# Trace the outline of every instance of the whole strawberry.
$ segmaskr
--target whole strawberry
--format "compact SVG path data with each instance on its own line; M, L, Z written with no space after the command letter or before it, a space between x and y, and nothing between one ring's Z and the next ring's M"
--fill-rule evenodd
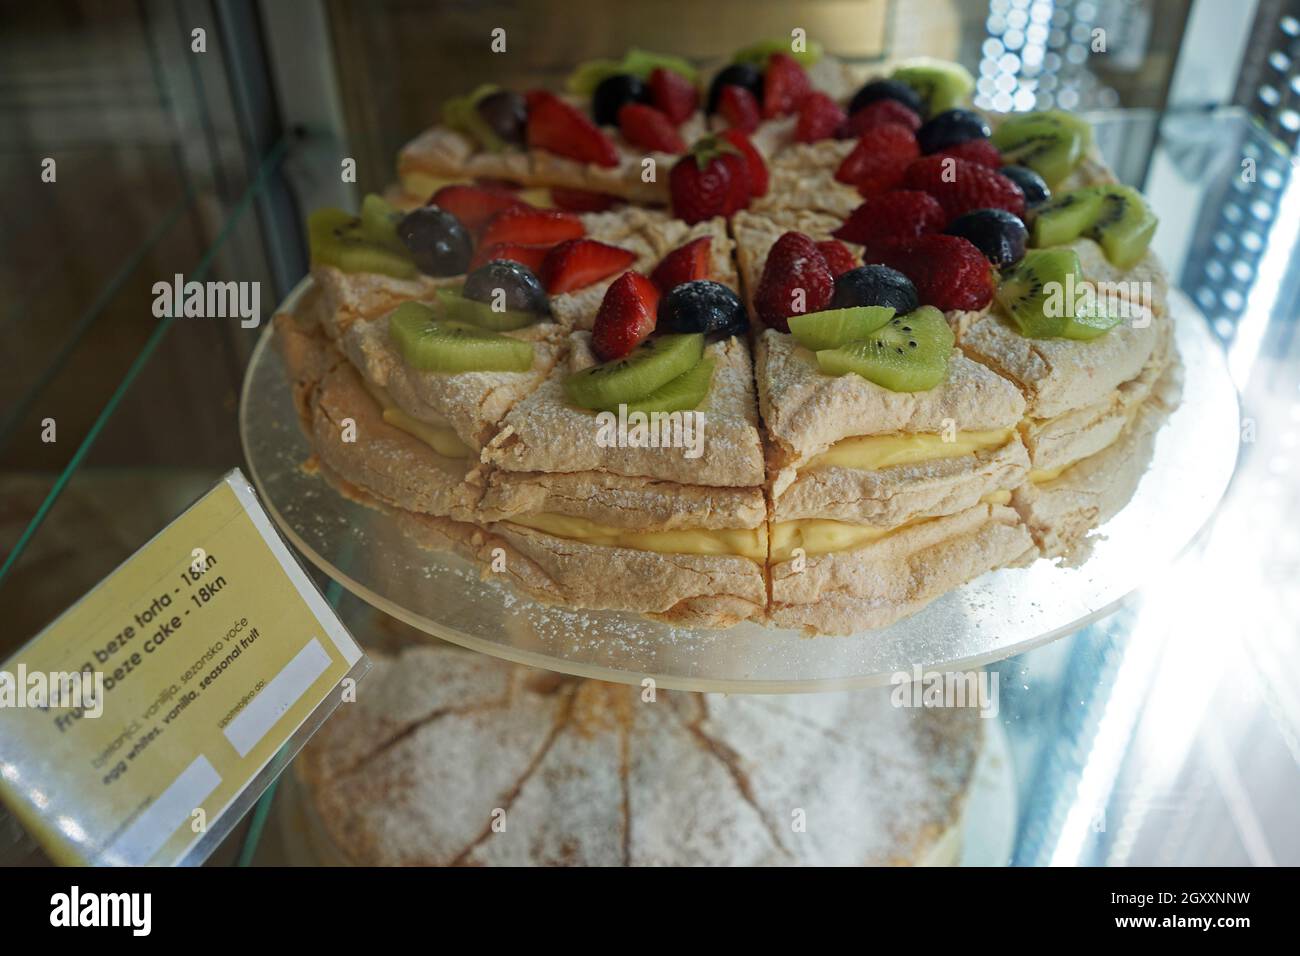
M672 211L677 217L690 224L734 211L741 185L748 194L748 182L743 180L739 185L735 181L735 169L743 169L743 159L739 165L732 160L724 160L724 156L741 157L729 143L716 137L705 137L693 145L690 151L675 163L670 172L669 182Z
M827 93L813 92L806 96L800 106L794 137L796 142L811 143L819 140L832 138L845 120L845 112Z
M822 254L833 276L836 277L856 267L858 263L855 256L844 243L835 238L815 243L817 247Z
M745 88L734 84L728 84L722 88L718 104L718 112L729 127L747 133L753 132L758 127L761 117L758 102L752 92Z
M754 298L754 310L765 326L784 332L789 332L788 316L822 310L830 303L834 290L834 278L825 258L812 239L802 233L791 231L783 234L773 245L768 254Z
M931 155L970 161L994 170L1000 169L1002 165L1002 159L999 150L987 139L975 138L944 149Z
M698 104L698 91L695 84L675 71L660 67L651 72L648 83L653 104L660 110L675 124L680 124L693 114Z
M994 271L988 259L971 243L963 238L941 234L929 234L915 238L883 243L872 249L867 261L883 264L901 272L913 282L921 304L933 306L943 311L969 311L982 309L992 301L995 287Z
M617 115L619 128L624 137L630 144L649 150L677 154L685 152L685 144L668 116L654 107L639 103L627 103L620 108Z
M863 134L854 148L839 165L835 174L835 180L856 186L861 194L868 196L893 189L900 183L907 168L921 154L913 132L905 126L891 123L874 127Z
M775 52L769 57L764 75L763 88L762 114L764 118L771 118L795 112L801 105L804 98L812 92L812 84L805 70L792 55L782 52Z
M832 234L838 238L870 247L877 243L917 237L924 234L942 231L948 220L938 200L923 191L896 190L868 198L854 210L841 226Z
M610 361L627 355L654 331L660 294L654 284L646 277L634 271L628 271L619 276L607 289L594 321L592 332L592 345L597 357L604 361Z
M744 132L735 128L725 130L719 135L733 146L745 158L750 193L751 197L760 197L766 194L769 182L769 174L763 157Z
M939 201L949 221L974 209L999 208L1023 218L1025 207L1024 194L1017 184L987 167L971 161L935 155L916 160L908 166L902 181L904 189L927 191Z
M922 121L919 115L897 100L887 98L874 101L853 113L845 120L837 134L839 139L856 139L869 129L889 123L903 125L914 132L921 126Z

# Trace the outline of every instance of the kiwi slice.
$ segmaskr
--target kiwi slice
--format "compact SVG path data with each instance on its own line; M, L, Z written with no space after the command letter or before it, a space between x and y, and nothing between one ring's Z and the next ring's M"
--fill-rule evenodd
M703 355L704 337L702 333L686 333L660 336L646 341L624 357L574 373L564 380L564 389L575 405L594 410L616 410L618 405L645 398L699 363Z
M1099 337L1122 321L1121 315L1111 313L1105 308L1105 304L1097 300L1081 309L1077 306L1072 310L1073 314L1067 317L1060 334L1064 338L1085 341Z
M490 304L465 298L458 289L445 288L437 290L436 295L445 319L468 324L494 331L512 331L534 324L539 317L533 313L511 310L495 311Z
M964 67L956 63L928 58L918 58L901 64L892 74L890 78L903 82L916 91L925 105L927 116L932 116L961 105L967 101L975 87L975 80Z
M316 264L331 265L350 273L377 273L400 278L413 278L417 273L416 267L404 250L390 247L376 242L366 236L362 219L337 209L327 208L314 211L308 218L309 244L312 262Z
M1093 189L1080 189L1056 196L1038 208L1032 221L1032 234L1033 244L1038 247L1063 245L1083 235L1093 223L1101 206L1101 196Z
M529 343L464 323L451 321L438 321L434 311L421 303L408 302L398 307L389 317L389 333L409 366L422 371L451 373L474 371L529 371L533 362L533 346Z
M661 67L678 73L693 83L698 80L698 70L687 61L679 57L631 48L621 60L597 59L580 63L566 79L565 85L568 92L580 95L591 95L602 81L612 76L624 74L635 75L642 79L647 79L653 70Z
M493 93L498 92L500 88L493 84L483 84L466 96L452 98L445 102L442 109L442 119L447 126L469 136L487 151L497 153L504 151L507 145L480 113L477 107L480 100Z
M860 306L800 314L789 317L790 330L800 344L814 351L832 349L850 342L863 340L894 317L896 309L886 306Z
M1005 163L1027 166L1037 172L1053 188L1073 170L1092 142L1091 126L1077 116L1058 110L1014 114L1006 118L993 133L991 140L1001 153Z
M1145 255L1159 221L1139 192L1128 186L1118 185L1089 187L1089 192L1098 197L1099 207L1094 220L1085 234L1099 243L1111 263L1123 270L1135 264Z
M805 50L796 52L791 49L791 41L787 38L772 38L754 43L742 48L735 53L732 59L733 63L749 64L761 70L765 68L772 53L781 52L788 54L803 66L808 67L820 61L823 55L823 47L817 40L807 40Z
M670 412L696 408L707 395L710 387L715 364L712 359L704 358L690 369L649 394L626 404L628 413L639 411L648 414L654 412Z
M852 372L891 391L913 392L931 389L944 380L954 345L954 336L942 312L932 306L924 306L911 313L891 318L866 339L816 353L820 369L827 374L840 375Z
M1024 336L1034 338L1062 337L1080 339L1094 338L1113 327L1120 319L1106 314L1100 304L1088 305L1078 256L1071 248L1056 248L1030 251L1021 262L1004 274L996 294L997 301L1015 322ZM1086 311L1077 311L1080 300L1085 303Z
M360 232L363 238L380 246L400 252L405 252L406 248L398 236L397 225L404 214L377 194L367 194L363 200L360 217Z

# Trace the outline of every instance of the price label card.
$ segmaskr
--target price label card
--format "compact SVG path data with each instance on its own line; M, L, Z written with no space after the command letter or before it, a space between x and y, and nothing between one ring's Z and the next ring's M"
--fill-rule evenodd
M235 470L0 668L0 796L57 861L71 864L130 865L201 862L369 666L360 650L277 533L243 475Z

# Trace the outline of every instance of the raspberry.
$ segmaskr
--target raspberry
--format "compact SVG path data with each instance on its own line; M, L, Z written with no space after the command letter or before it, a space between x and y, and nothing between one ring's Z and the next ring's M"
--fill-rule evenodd
M926 192L897 190L868 198L859 205L833 234L837 238L867 246L897 239L914 238L923 234L941 231L948 220L940 203Z
M990 208L1001 208L1023 218L1025 207L1023 191L1014 182L986 167L970 161L935 155L916 160L907 169L902 180L904 188L928 192L939 201L949 221L964 213L977 209Z
M790 315L822 310L830 303L834 289L834 277L824 257L813 240L801 233L791 231L780 236L769 251L755 296L755 313L766 326L785 332L790 331L787 320Z
M988 139L976 138L947 148L932 155L970 161L987 167L996 171L1002 167L1002 160L1000 152Z
M943 311L976 310L986 307L992 300L994 292L994 272L987 258L969 241L959 237L940 234L930 234L915 238L898 240L878 244L867 258L903 272L915 285L921 303L933 306Z
M920 152L913 132L905 126L890 123L875 127L863 134L854 148L841 163L835 174L836 180L856 186L863 195L873 195L893 188L900 182L909 164L919 156Z
M822 254L833 276L837 277L843 273L855 268L858 264L854 255L842 242L833 239L816 243L817 248Z
M904 126L913 131L918 130L922 123L920 116L899 101L892 99L879 99L851 114L841 126L839 133L840 139L856 139L870 129L890 123Z
M800 107L794 137L797 142L808 143L833 137L846 118L844 111L831 97L824 93L814 92L805 97Z

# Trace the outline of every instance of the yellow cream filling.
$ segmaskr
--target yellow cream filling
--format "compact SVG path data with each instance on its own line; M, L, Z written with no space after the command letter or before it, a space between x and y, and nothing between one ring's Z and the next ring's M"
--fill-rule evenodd
M808 467L843 467L864 470L875 470L897 465L958 457L982 450L1000 447L1012 438L1014 428L996 430L957 432L953 440L945 441L943 435L931 433L896 434L852 437L841 440L810 461Z
M475 452L462 441L449 422L439 419L436 423L414 418L397 407L385 389L363 379L366 389L381 408L383 420L430 446L438 454L448 458L461 459L472 457Z
M750 529L685 529L654 531L639 531L606 526L581 518L550 513L537 513L510 517L510 522L559 537L576 540L595 545L665 553L708 555L737 555L763 563L767 557L767 532L765 527Z

